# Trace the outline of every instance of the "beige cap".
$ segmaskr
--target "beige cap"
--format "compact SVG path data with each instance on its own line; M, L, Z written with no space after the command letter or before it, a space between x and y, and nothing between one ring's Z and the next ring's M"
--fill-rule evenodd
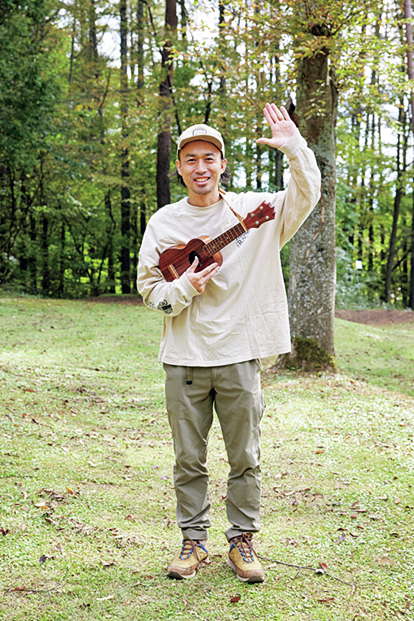
M177 152L179 152L187 143L200 140L212 143L214 145L222 152L223 158L225 157L225 151L224 142L222 136L218 131L207 125L203 124L198 124L190 127L183 132L178 139Z

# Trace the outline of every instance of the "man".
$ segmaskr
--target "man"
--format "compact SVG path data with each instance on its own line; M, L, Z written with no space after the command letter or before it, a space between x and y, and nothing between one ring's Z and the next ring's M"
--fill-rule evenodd
M208 436L213 420L213 404L220 423L230 466L226 502L227 516L231 526L226 532L230 547L227 563L242 581L263 582L264 573L252 544L253 533L258 532L261 484L260 467L260 430L264 405L260 384L260 358L277 355L291 350L286 296L280 262L280 249L292 236L309 214L319 199L320 175L314 156L284 108L266 104L265 117L272 131L272 138L256 141L282 150L290 162L291 174L288 189L277 193L226 193L226 203L219 194L219 181L226 168L224 142L219 132L205 125L190 126L179 138L176 168L188 190L188 197L155 213L150 220L142 242L138 273L138 288L147 306L162 313L164 317L160 354L166 373L166 403L175 449L174 483L177 499L177 522L183 533L183 546L168 568L168 576L179 579L193 577L200 566L208 560L207 533L210 524L209 517L208 477L206 462ZM275 208L275 219L246 232L222 250L223 264L214 263L197 272L198 257L181 277L167 283L159 270L159 256L167 249L203 235L214 238L237 224L237 211L243 219L264 201L269 201Z

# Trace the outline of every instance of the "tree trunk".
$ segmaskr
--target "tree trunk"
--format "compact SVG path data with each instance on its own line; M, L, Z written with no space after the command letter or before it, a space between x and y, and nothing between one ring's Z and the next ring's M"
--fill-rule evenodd
M166 0L165 23L165 31L166 38L162 52L162 62L163 78L159 85L160 117L161 120L157 143L157 171L156 175L157 191L157 208L159 209L165 205L170 203L170 182L169 178L170 162L171 140L171 123L173 103L172 102L171 91L173 79L173 64L171 56L171 39L177 28L176 0Z
M121 112L122 134L121 173L121 239L120 270L121 290L123 294L127 294L131 293L130 273L130 191L129 187L130 167L128 143L128 130L127 126L128 104L128 74L127 51L128 23L127 25L127 7L126 0L121 0L120 5L120 14L121 26L120 30L121 56Z
M226 110L225 94L226 96L226 70L223 66L221 69L218 93L218 100L220 113L217 120L218 122L218 128L222 135L226 152L228 147L228 140L226 128L227 122L225 108ZM226 30L225 11L225 4L223 0L219 0L219 24L218 47L219 53L222 58L225 58L226 52L226 47L225 34Z
M414 191L413 193L412 217L411 232L411 246L410 269L410 276L409 297L409 308L414 310Z
M47 213L43 213L41 219L41 223L42 227L41 229L42 235L41 239L42 261L42 296L50 296L50 276L49 253L49 221Z
M390 300L391 294L392 275L395 253L398 223L399 216L402 197L404 196L404 184L402 180L401 151L401 133L403 146L402 144L403 162L406 158L406 150L407 146L405 136L405 127L406 117L403 99L400 100L399 117L400 129L397 140L397 171L396 188L394 200L393 219L387 260L384 299L387 304Z
M412 88L410 101L411 111L411 124L413 136L414 138L414 91L413 87L414 83L413 41L412 22L412 9L411 0L404 0L404 16L406 20L406 31L407 53L407 67L408 77L411 82ZM411 229L411 249L410 272L409 303L409 307L414 311L414 192L413 195L413 207Z
M138 105L142 104L142 91L144 84L144 0L138 0L137 11L137 62L138 68L137 85L137 89Z
M116 279L114 255L113 240L114 233L116 224L112 212L112 208L110 191L108 190L105 195L106 225L106 232L108 240L108 249L107 253L108 261L108 273L107 292L115 294L116 292Z
M36 253L37 231L36 220L34 211L31 209L29 214L30 236L30 247L28 260L28 264L30 279L30 293L35 294L38 292L37 286L37 251Z
M62 217L60 227L61 225L60 246L60 253L59 276L59 284L58 293L60 298L64 297L65 270L66 268L65 253L66 231L65 223Z
M374 266L374 203L375 181L375 168L371 162L370 169L369 191L368 208L368 272L373 272ZM375 118L375 113L372 114L371 131L371 152L374 153L375 145L375 131L376 127ZM376 79L375 72L373 71L373 75L371 83L374 84Z
M334 124L337 105L337 91L329 70L328 54L319 53L313 57L302 59L298 67L297 110L300 131L315 154L322 177L321 199L311 214L290 242L290 261L289 300L290 322L293 341L293 352L288 359L295 360L299 342L305 339L317 346L318 355L313 359L301 359L300 364L306 369L318 367L334 368L334 319L336 272L335 249L335 202L336 180Z

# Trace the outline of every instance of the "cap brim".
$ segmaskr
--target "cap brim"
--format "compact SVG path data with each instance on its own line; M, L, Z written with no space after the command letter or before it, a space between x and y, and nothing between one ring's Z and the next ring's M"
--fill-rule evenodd
M188 138L184 139L179 143L177 151L179 152L185 145L191 142L199 141L208 142L212 144L218 148L224 154L224 146L219 140L214 137L207 135L198 135L196 136L192 136Z

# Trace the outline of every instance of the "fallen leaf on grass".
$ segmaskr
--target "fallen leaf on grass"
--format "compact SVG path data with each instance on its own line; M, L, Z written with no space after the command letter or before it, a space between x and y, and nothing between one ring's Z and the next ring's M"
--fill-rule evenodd
M9 532L10 534L10 530L8 529L3 528L5 527L1 527L0 531L3 536L6 536Z
M48 557L47 556L43 554L39 559L39 563L42 564L44 564L48 559Z
M101 598L97 598L97 601L104 601L109 600L114 598L114 595L110 595L112 596L109 596Z
M240 601L241 597L238 593L237 595L236 595L232 597L231 596L230 602L232 603L236 603Z
M13 592L18 591L25 591L25 587L24 585L20 585L18 586L17 586L10 590Z
M75 496L79 494L79 492L77 491L75 491L70 488L66 486L66 490L72 495L76 495Z
M34 418L32 418L31 421L32 422L39 425L40 423Z
M328 567L326 563L322 562L319 562L319 565L320 567L323 571L325 574L328 570Z
M317 601L321 603L327 603L335 601L335 599L334 597L330 597L328 598L318 598L318 600Z
M45 521L48 521L46 522L53 524L51 525L57 526L56 522L53 519L46 515L47 516L44 516Z
M345 532L341 532L338 536L337 543L341 543L342 542L346 539L346 535Z
M44 510L50 511L50 507L49 507L43 502L38 502L40 503L36 503L35 506Z
M109 561L101 560L101 563L103 567L111 566L114 565L114 561Z
M135 522L135 518L133 516L129 515L128 514L125 518L126 520L130 520L134 522Z

